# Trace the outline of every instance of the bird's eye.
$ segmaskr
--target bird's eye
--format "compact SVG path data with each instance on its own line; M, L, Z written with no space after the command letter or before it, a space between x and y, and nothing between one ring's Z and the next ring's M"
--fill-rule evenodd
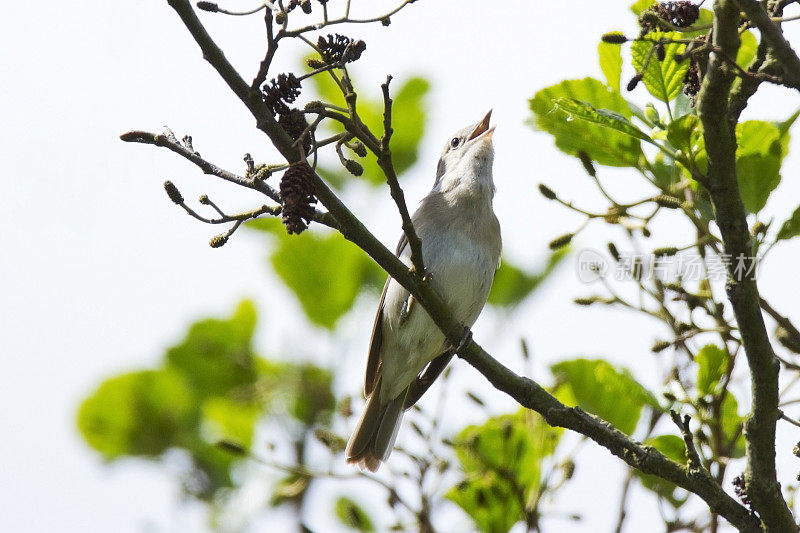
M461 141L460 142L460 138L456 137L451 139L450 144L451 147L454 148L458 147Z

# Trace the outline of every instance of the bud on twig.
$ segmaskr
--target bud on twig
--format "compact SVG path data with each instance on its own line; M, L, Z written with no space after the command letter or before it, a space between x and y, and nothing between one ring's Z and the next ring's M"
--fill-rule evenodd
M216 443L216 447L235 455L244 456L248 455L246 448L239 443L227 440L223 440Z
M555 200L557 197L555 193L550 188L543 184L539 184L538 188L539 188L540 193L546 198L550 200Z
M209 244L212 248L219 248L226 244L229 237L223 234L214 236L210 239Z
M653 345L650 350L654 353L658 353L666 349L671 346L671 342L662 340L657 340Z
M166 180L163 185L166 192L168 196L172 202L179 205L184 203L184 199L178 189L171 181Z
M577 155L583 165L585 170L591 177L596 178L596 171L593 163L591 159L587 153L581 150Z
M627 91L633 91L641 80L642 78L642 74L640 73L635 73L637 74L633 77L631 79L628 83L626 87Z
M657 257L673 256L679 252L678 248L674 247L663 247L661 248L657 248L653 250L653 255Z
M569 233L560 236L553 240L549 244L549 248L552 250L557 250L569 244L574 236L574 233Z
M203 1L199 1L201 2L197 2L197 8L204 11L211 12L218 12L219 8L217 4L213 2Z
M654 200L659 206L671 209L679 209L682 205L683 202L678 198L670 195L663 194L657 196Z
M208 196L204 194L205 195L201 195L198 200L200 204L207 205L208 205L210 204L210 200Z
M609 242L607 246L610 254L612 256L615 261L619 262L620 260L620 255L614 243L610 242Z
M357 162L353 160L346 159L344 163L345 168L354 176L361 176L363 173L363 167Z
M610 32L602 35L601 40L606 43L613 44L620 44L624 43L628 41L628 39L625 35L620 32Z

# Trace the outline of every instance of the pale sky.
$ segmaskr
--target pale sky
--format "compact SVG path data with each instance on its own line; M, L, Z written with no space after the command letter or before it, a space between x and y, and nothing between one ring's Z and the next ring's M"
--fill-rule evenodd
M297 335L299 308L269 272L264 238L242 230L223 249L209 249L206 241L217 231L188 217L166 199L160 183L171 178L189 199L208 192L232 207L247 208L263 200L210 178L166 150L122 143L118 134L131 129L158 131L167 123L179 136L190 133L198 150L221 166L238 170L245 151L264 161L280 161L243 107L203 60L198 48L165 1L125 0L72 3L46 0L6 4L0 22L0 169L3 251L0 255L2 356L6 379L0 390L0 418L6 426L0 444L1 531L141 531L153 523L157 531L203 531L203 514L180 506L177 478L162 467L134 459L107 467L82 441L75 428L76 406L107 376L156 364L165 348L181 339L190 320L229 314L240 297L254 298L261 314L256 348L266 356L309 357L319 364L356 369L336 386L340 394L357 394L376 297L365 295L337 329L334 349L326 333L303 325ZM548 241L581 222L537 193L537 183L546 182L563 195L596 206L601 204L578 162L558 152L549 136L527 128L528 99L539 89L567 78L602 77L595 53L600 34L616 28L636 32L627 0L564 2L421 0L393 18L393 25L338 29L366 40L368 49L354 70L364 92L376 95L387 73L399 80L416 73L431 79L428 129L417 165L403 183L412 208L431 186L438 152L450 133L494 110L496 206L508 258L533 270L544 259ZM659 325L626 312L577 308L570 300L599 290L579 283L571 260L542 292L508 318L496 312L483 313L475 329L476 341L520 373L519 338L525 336L534 354L533 378L549 384L548 363L578 356L603 357L630 368L639 380L659 392L658 361L648 350L655 336L667 334ZM546 530L583 531L593 526L610 531L616 514L623 469L606 451L588 444L579 458L576 479L559 495L558 513L582 512L585 521L545 520ZM250 79L264 51L260 17L236 18L203 15L204 22L236 66ZM776 249L762 273L761 292L781 313L800 319L796 282L800 238ZM392 248L401 229L387 190L382 210L367 204L357 189L346 200L383 242ZM782 221L796 208L800 197L798 157L791 152L784 164L783 182L763 212ZM800 99L786 89L768 88L753 99L743 118L783 119L800 106ZM481 392L497 413L514 405L458 360L456 378ZM659 520L653 498L637 493L632 497L627 531L639 531ZM800 438L796 429L781 427L779 453L784 484L793 480L797 467L789 451ZM632 172L602 170L610 189L635 197L642 189ZM602 248L619 230L598 225L579 237L576 247ZM662 226L648 247L687 241L686 228ZM281 52L272 72L297 69L301 48ZM382 13L396 2L352 0L357 14ZM312 524L330 526L329 498ZM258 3L228 0L221 5L245 8ZM642 105L650 97L639 87L632 97ZM278 296L290 313L266 305ZM480 420L475 412L452 426ZM791 26L787 36L799 43L800 34Z

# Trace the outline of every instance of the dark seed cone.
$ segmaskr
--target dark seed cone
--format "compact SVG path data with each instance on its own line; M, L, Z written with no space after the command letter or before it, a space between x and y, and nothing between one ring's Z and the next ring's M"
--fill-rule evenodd
M666 257L673 256L677 254L679 250L675 247L664 247L660 248L653 249L653 255L657 257Z
M747 494L745 481L742 475L738 475L733 479L732 483L734 487L734 491L741 501L745 505L749 508L752 502Z
M692 105L694 106L696 101L696 97L699 92L701 87L701 83L699 67L697 61L692 61L690 67L687 71L683 81L684 85L683 92L691 98Z
M677 209L681 208L683 202L680 199L670 195L663 194L656 197L655 201L659 206L672 209Z
M301 90L301 86L300 82L293 73L285 74L283 73L262 87L265 102L273 114L284 113L289 111L288 104L293 103L300 94Z
M344 161L344 165L348 172L355 176L361 176L363 173L363 168L357 161L347 159Z
M318 39L318 47L323 60L328 64L335 64L343 61L345 63L357 60L366 49L366 43L361 40L354 40L346 36L336 34L334 35L328 35L327 38L320 36ZM343 56L347 50L347 57Z
M286 112L280 114L278 122L293 140L299 139L309 125L305 118L304 113L297 109L290 109ZM310 152L311 146L310 131L303 140L303 147L306 154Z
M678 27L688 27L695 23L699 17L700 11L700 7L687 0L681 0L655 4L640 15L639 22L643 35L658 28L660 19Z
M305 230L313 217L315 210L314 205L317 201L314 195L313 170L305 161L292 164L284 173L280 185L280 194L283 202L282 215L282 220L289 234L298 234Z
M306 61L307 65L311 68L316 70L326 66L325 62L319 59L315 58L308 58Z

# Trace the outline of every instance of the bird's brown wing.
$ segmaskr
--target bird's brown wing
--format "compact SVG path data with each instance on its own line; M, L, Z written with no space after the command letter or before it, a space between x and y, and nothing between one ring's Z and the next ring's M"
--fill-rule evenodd
M380 377L381 363L380 350L382 342L382 326L384 303L386 294L391 280L389 276L383 289L373 326L365 375L364 390L365 396L369 397L373 392ZM408 242L404 234L398 244L396 250L396 256L400 256Z
M381 364L380 350L382 342L382 324L384 303L386 294L391 278L390 276L384 287L374 322L365 374L364 393L368 397L372 394L380 378ZM408 409L418 401L443 371L453 356L452 350L447 350L430 362L420 375L410 384L403 408ZM407 238L403 235L398 244L395 254L399 257L408 243ZM411 312L411 297L409 297L409 303L405 313Z

